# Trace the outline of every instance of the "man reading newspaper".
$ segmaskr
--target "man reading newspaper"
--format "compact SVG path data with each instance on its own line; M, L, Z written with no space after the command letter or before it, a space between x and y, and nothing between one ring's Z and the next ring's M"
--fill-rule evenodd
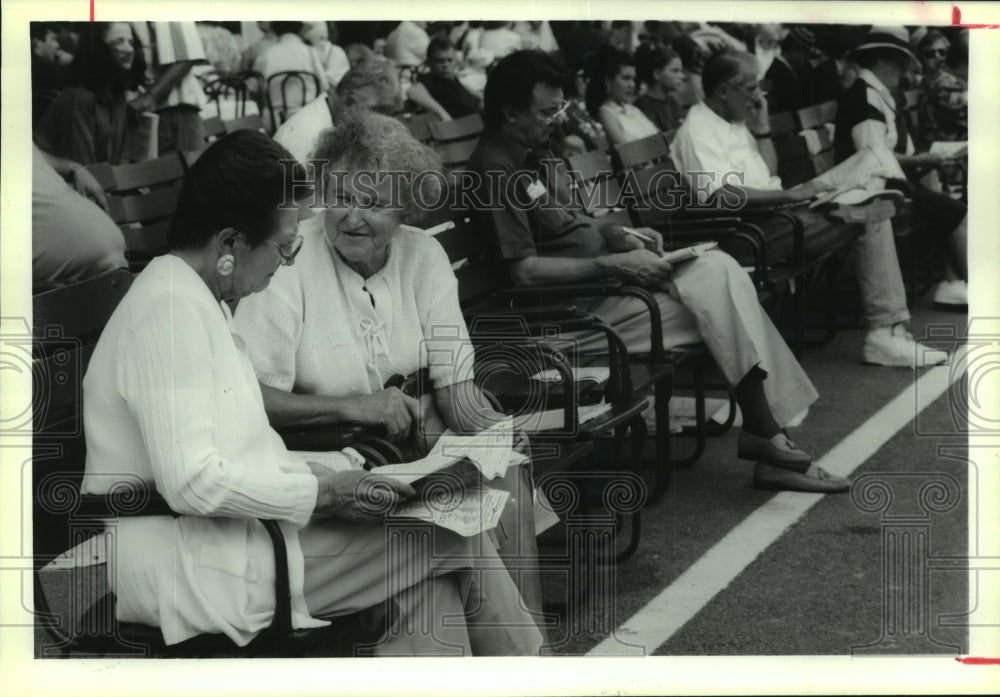
M845 235L856 235L861 225L865 227L855 243L855 268L868 329L863 346L863 362L877 365L919 367L945 362L946 352L918 351L904 324L910 319L890 219L901 194L883 189L886 178L903 178L897 162L884 148L869 148L822 176L786 190L776 175L776 158L769 140L769 120L763 92L758 87L759 67L755 57L746 53L727 53L714 56L707 61L702 76L705 100L693 106L671 144L671 155L679 171L689 179L693 193L702 203L715 197L735 195L732 187L739 186L739 199L747 208L799 204L789 210L803 225L806 258L821 255ZM788 221L776 215L759 223L770 241L790 238Z

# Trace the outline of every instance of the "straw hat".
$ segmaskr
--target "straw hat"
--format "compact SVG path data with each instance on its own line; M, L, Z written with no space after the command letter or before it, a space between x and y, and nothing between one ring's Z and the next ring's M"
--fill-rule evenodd
M904 27L880 26L875 25L871 29L860 46L854 49L853 53L858 53L865 50L885 48L898 50L903 53L910 59L915 61L916 58L910 49L910 36Z

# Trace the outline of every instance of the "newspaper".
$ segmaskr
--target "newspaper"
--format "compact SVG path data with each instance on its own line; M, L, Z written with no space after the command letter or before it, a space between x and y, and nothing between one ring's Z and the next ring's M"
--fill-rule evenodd
M427 475L441 470L464 458L474 463L486 479L493 479L504 475L512 462L513 448L513 419L509 417L479 433L471 436L459 435L448 429L438 440L434 447L426 457L412 462L383 466L377 470L380 475L392 476L405 483L411 483Z
M426 521L468 537L496 527L510 494L506 492L486 487L462 489L462 494L453 501L443 503L432 498L414 498L403 503L389 516L393 518L412 518Z
M968 156L968 141L956 141L952 142L946 141L934 141L928 150L932 154L939 154L945 159L956 159Z
M905 175L893 153L883 146L868 146L812 180L818 189L826 191L810 203L810 209L834 200L848 204L858 203L872 193L883 191L885 178L906 179ZM847 193L853 190L861 193Z

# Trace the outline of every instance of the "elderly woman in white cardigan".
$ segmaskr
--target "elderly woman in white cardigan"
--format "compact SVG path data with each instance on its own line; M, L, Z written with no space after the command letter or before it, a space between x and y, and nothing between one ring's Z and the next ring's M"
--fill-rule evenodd
M435 239L407 225L418 222L424 213L416 201L437 201L441 194L442 177L416 175L442 168L436 152L414 140L400 121L368 111L354 111L320 137L310 159L326 162L325 213L299 226L305 243L298 263L261 293L242 302L235 313L235 329L243 339L261 385L268 414L275 427L328 425L352 422L383 429L392 440L432 439L446 426L457 432L474 433L505 417L492 409L473 381L473 351L458 300L457 282L445 251ZM504 484L514 495L495 534L500 555L536 556L529 469L512 470ZM409 375L427 367L433 393L420 402L385 384L393 375ZM525 570L513 574L529 609L541 611L541 592L537 574ZM433 337L436 350L432 358L424 341Z
M106 493L112 482L128 474L152 483L179 517L121 518L109 561L118 619L160 627L167 645L204 633L224 634L244 646L271 622L275 608L273 551L259 518L278 520L287 542L294 628L321 626L320 617L352 613L392 600L400 611L379 651L389 655L467 652L486 654L537 653L541 640L506 571L481 568L500 564L487 537L462 538L446 530L435 530L435 554L426 560L423 550L388 550L383 506L414 494L411 487L363 470L342 453L328 456L334 467L304 461L289 452L269 425L258 383L241 342L233 336L227 301L244 299L290 273L303 241L296 229L305 207L288 206L295 184L279 162L292 155L265 135L241 130L216 141L193 165L184 182L169 234L170 253L156 259L139 275L103 331L83 382L87 457L83 493ZM427 615L436 621L429 633L420 621ZM306 173L296 164L297 180Z

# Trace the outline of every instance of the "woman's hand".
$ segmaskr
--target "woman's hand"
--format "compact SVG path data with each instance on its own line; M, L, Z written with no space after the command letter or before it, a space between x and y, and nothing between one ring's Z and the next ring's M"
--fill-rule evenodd
M372 394L358 397L352 419L364 426L381 426L385 428L388 439L394 442L404 439L409 436L414 422L420 420L420 405L417 400L406 395L396 387L391 387Z
M379 522L402 501L416 493L413 488L390 477L363 471L350 470L318 477L319 486L315 514L335 516L345 520L364 522Z
M81 165L77 165L71 169L71 182L75 190L83 196L93 201L107 213L109 210L107 200L103 189L91 173L86 168Z

